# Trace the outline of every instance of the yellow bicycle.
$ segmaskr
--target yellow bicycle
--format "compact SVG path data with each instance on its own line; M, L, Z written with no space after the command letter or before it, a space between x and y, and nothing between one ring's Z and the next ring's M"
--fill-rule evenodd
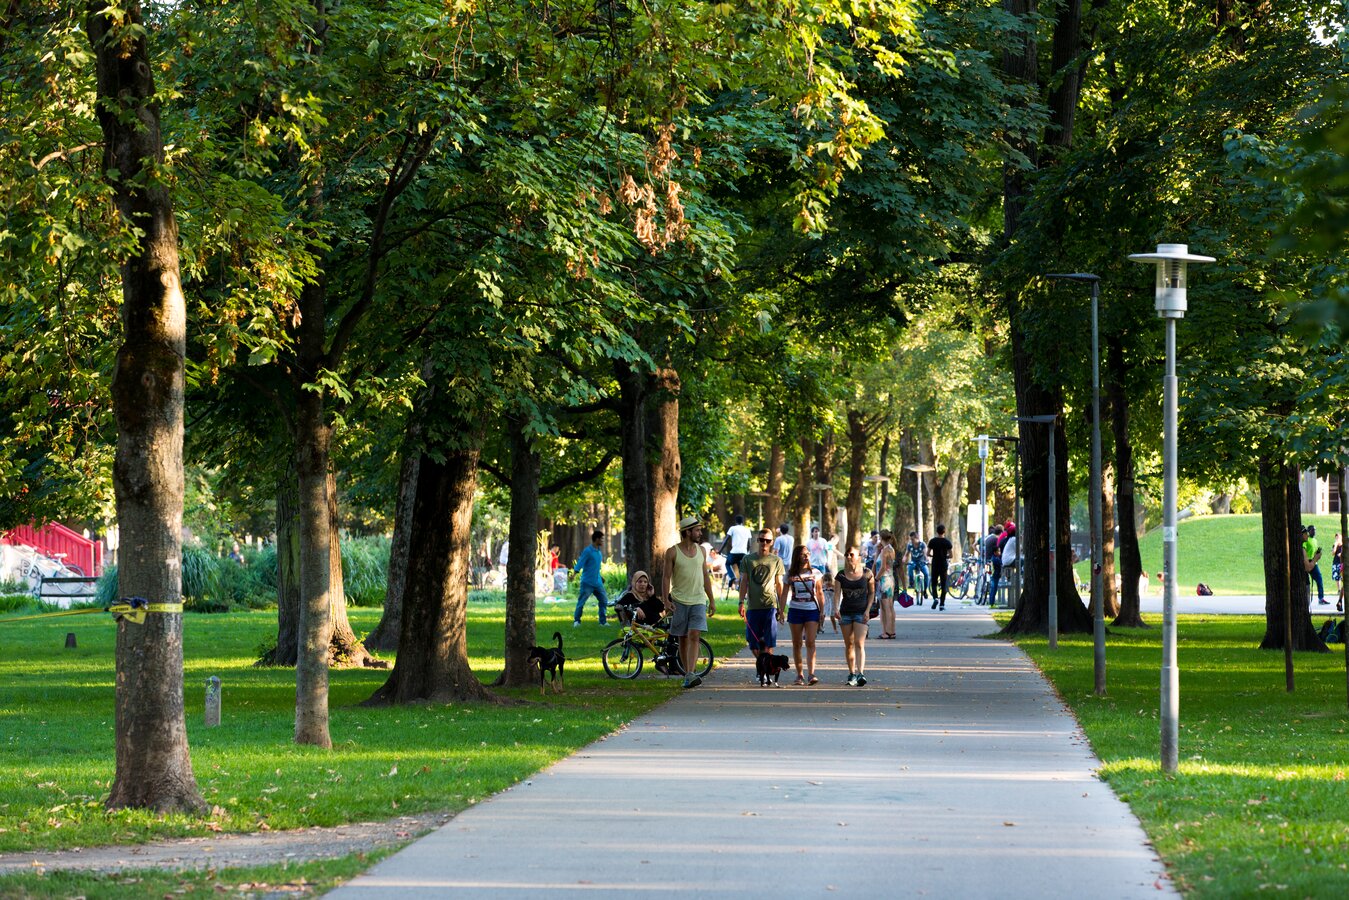
M668 676L683 676L684 672L679 653L679 640L663 629L633 623L625 626L621 635L605 646L600 657L604 670L612 678L627 680L635 679L641 673L647 653L651 656L653 665L659 673ZM701 638L696 673L700 677L705 676L712 668L714 659L711 648L706 640Z

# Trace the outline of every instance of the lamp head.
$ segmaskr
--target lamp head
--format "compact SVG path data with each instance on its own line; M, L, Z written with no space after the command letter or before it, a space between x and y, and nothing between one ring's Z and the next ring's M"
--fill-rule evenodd
M989 442L990 440L988 435L979 435L976 440L978 447L978 455L981 460L987 460L989 453Z
M1186 244L1159 244L1155 253L1130 254L1129 259L1138 262L1152 262L1156 264L1155 308L1160 318L1183 318L1187 309L1187 264L1191 262L1214 262L1213 257L1190 254Z

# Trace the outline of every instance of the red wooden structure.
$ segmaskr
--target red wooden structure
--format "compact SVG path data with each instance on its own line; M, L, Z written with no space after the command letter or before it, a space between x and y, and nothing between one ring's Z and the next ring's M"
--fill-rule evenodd
M49 523L41 527L20 526L0 536L0 543L31 546L47 556L55 558L63 554L63 561L67 564L78 566L87 576L101 576L103 565L103 547L101 542L89 539L59 523Z

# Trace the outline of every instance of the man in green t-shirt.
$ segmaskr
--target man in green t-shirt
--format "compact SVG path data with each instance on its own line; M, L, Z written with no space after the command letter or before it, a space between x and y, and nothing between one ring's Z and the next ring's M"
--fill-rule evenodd
M1318 605L1329 605L1324 596L1324 588L1322 574L1319 569L1320 550L1316 535L1315 526L1306 526L1302 529L1304 538L1303 545L1309 580L1316 584L1318 596Z
M786 573L781 559L772 551L773 535L769 529L762 529L758 534L752 552L742 559L739 600L740 615L746 620L746 639L753 654L756 658L762 653L774 651L776 645L777 623L785 621L785 604L783 600L786 588Z

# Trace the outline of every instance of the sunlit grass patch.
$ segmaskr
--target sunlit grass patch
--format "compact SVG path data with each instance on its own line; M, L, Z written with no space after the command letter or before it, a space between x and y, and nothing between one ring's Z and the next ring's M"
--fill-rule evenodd
M0 661L0 850L65 848L225 831L284 829L382 819L429 810L461 810L607 734L678 692L679 680L653 677L618 683L604 676L597 653L618 631L589 624L573 630L568 603L541 608L538 634L564 633L568 657L566 693L540 697L537 687L499 692L524 703L417 706L371 709L359 706L388 676L381 670L332 670L330 687L332 752L294 745L294 670L252 667L259 647L275 637L275 611L185 617L185 700L194 772L213 813L203 817L158 816L136 811L105 812L102 807L113 777L113 627L106 615L14 622L6 629L12 648ZM469 653L482 680L493 680L501 666L504 608L500 603L474 601L469 608ZM206 729L202 723L206 679L214 674L223 680L224 714L220 728ZM743 642L728 618L714 623L710 638L719 657L736 651ZM374 626L379 610L351 609L357 633ZM64 649L65 632L74 630L79 638L76 650Z
M1180 766L1175 776L1162 775L1159 763L1160 620L1149 616L1150 630L1112 630L1107 641L1108 696L1094 697L1091 635L1064 636L1053 653L1042 636L1018 640L1073 708L1103 765L1099 773L1133 808L1182 889L1201 897L1232 897L1274 891L1309 897L1349 896L1349 715L1343 647L1335 644L1331 654L1298 653L1295 658L1296 692L1285 692L1283 653L1257 650L1265 626L1263 617L1181 616L1177 630L1181 693Z

